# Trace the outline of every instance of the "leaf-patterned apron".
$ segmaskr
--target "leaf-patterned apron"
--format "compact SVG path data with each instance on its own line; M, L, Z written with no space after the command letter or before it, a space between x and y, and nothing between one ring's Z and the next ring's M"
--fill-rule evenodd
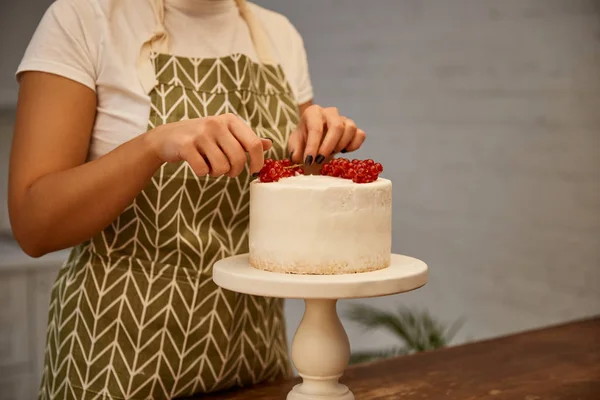
M223 290L212 282L212 264L219 259L248 251L249 185L251 179L247 169L237 178L197 177L185 162L164 164L131 205L108 227L89 241L74 248L58 276L51 295L46 351L40 399L170 399L256 383L290 373L282 300L250 296ZM238 54L216 59L185 58L168 54L164 32L158 31L140 52L140 76L151 97L150 129L162 124L224 113L234 113L246 121L260 137L272 138L274 145L266 156L283 158L288 135L298 122L298 108L281 67L270 62L265 34L243 1L239 0L238 6L249 27L261 63L256 63L246 56ZM152 68L151 76L144 72L144 58ZM160 27L164 27L162 7L158 7Z

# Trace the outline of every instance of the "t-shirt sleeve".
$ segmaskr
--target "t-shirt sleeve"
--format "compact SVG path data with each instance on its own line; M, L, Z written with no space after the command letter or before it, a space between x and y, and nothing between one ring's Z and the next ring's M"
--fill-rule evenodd
M296 91L296 96L298 104L303 104L313 99L314 95L309 69L306 50L304 44L303 38L292 24L292 39L294 54L293 56L294 60L294 70L295 68L294 84Z
M77 0L56 0L48 9L42 18L26 50L23 58L17 70L16 76L18 81L22 73L28 71L46 72L62 76L82 84L94 90L96 86L99 37L98 22L93 10L92 2L84 2Z

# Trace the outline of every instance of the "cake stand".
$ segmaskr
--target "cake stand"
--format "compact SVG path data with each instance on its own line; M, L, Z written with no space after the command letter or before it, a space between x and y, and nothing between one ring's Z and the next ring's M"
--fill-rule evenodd
M297 298L305 300L305 311L292 343L292 360L303 382L295 386L288 394L287 400L353 400L354 396L349 388L338 382L348 364L350 355L350 346L348 338L337 314L336 304L339 299L377 297L410 291L425 285L427 281L427 265L422 261L402 255L392 255L390 267L372 272L342 275L298 275L268 272L250 267L249 258L247 254L224 259L215 263L213 273L214 283L225 289L246 294L282 298Z

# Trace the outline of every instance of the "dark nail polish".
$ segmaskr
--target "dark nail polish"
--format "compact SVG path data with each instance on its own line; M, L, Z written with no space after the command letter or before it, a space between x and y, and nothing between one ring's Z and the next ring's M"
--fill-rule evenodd
M313 156L311 155L310 155L306 157L305 161L305 165L310 166L312 164L313 160Z
M255 178L259 176L259 172L256 172L252 174L252 177Z
M322 164L323 160L324 161L325 158L326 157L321 154L320 154L316 157L315 162L318 164Z
M268 140L272 142L273 142L273 139L268 137L263 138L267 140Z
M289 154L289 159L292 163L293 161L292 159L294 151L291 151Z
M341 153L347 153L347 149L345 148L341 150Z

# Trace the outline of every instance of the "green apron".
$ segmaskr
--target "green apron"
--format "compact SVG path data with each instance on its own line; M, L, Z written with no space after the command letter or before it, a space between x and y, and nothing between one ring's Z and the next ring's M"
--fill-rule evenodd
M39 399L168 399L252 384L290 374L290 370L282 300L250 296L223 290L212 281L212 265L219 259L248 251L249 185L251 179L247 169L237 178L197 177L186 163L166 163L157 172L150 183L112 224L89 241L75 247L59 274L51 294L45 361ZM214 59L185 58L159 52L150 54L155 73L151 96L150 129L162 124L231 112L245 120L260 137L271 138L275 146L265 156L283 158L288 136L298 122L298 108L280 65L256 63L243 54ZM254 41L264 36L249 24Z

